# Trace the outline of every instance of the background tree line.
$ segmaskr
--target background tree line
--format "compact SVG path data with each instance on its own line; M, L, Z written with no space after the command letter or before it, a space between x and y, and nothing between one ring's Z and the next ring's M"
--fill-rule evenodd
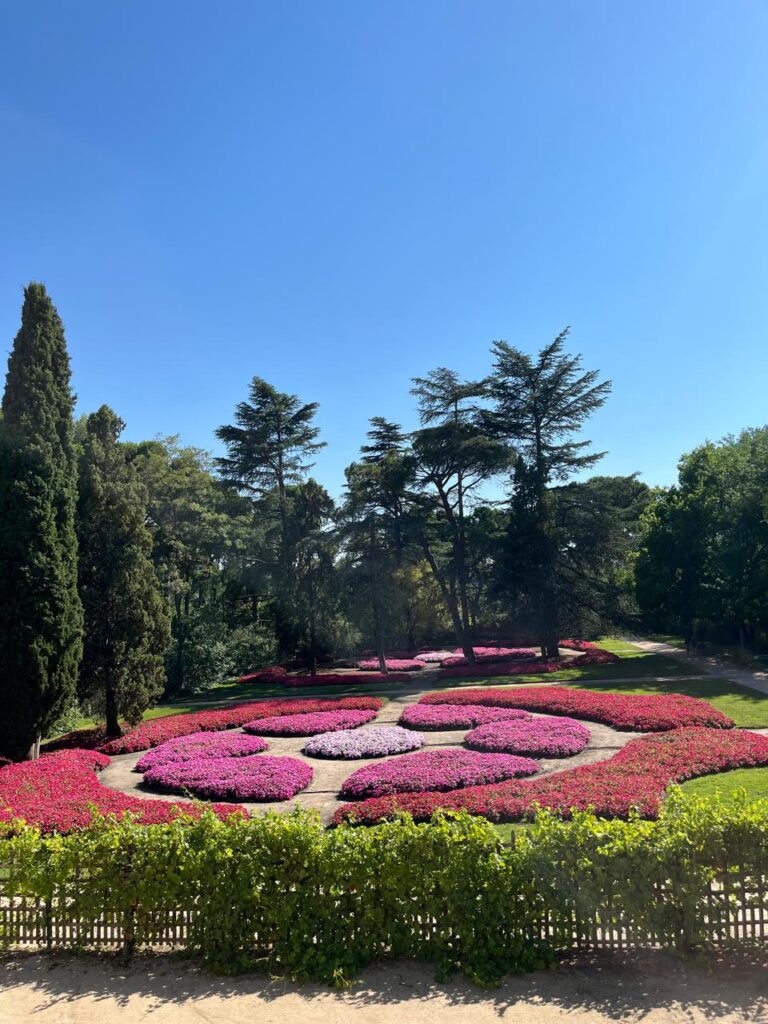
M116 733L162 695L203 690L235 674L279 660L314 671L322 660L375 652L384 671L384 653L438 643L456 645L473 661L473 645L486 639L535 644L550 658L564 635L594 635L607 628L726 629L751 643L764 634L766 433L758 430L696 451L682 460L679 486L653 492L634 476L585 476L601 459L583 433L590 416L606 402L611 385L566 350L567 330L533 356L501 341L493 343L491 372L470 381L443 367L412 381L420 424L409 432L377 410L338 501L310 474L322 444L316 420L317 407L254 376L230 423L215 431L223 453L217 459L172 437L126 444L119 415L106 406L75 422L64 327L43 285L26 288L21 323L9 361L0 430L0 677L8 712L0 722L0 752L27 757L75 702Z

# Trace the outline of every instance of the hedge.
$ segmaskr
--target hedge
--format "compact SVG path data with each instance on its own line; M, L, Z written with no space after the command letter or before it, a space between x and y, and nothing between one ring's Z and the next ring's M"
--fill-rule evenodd
M542 814L509 845L484 819L440 813L429 825L419 825L407 818L368 829L325 829L308 812L223 822L211 814L150 827L104 819L73 835L44 835L24 825L0 838L3 939L54 937L52 945L99 946L110 926L127 951L164 942L227 973L258 968L275 975L345 984L366 964L389 957L407 957L435 964L441 977L456 969L480 983L495 983L504 973L546 966L577 944L600 944L600 937L623 929L629 944L691 950L731 940L737 911L762 884L768 846L768 800L749 805L745 793L727 804L675 794L658 820L607 821L579 812L569 824ZM766 895L759 896L760 913L766 914Z

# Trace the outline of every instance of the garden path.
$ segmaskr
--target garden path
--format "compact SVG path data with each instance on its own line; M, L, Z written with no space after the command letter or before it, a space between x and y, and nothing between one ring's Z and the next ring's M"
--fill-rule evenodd
M705 675L712 675L768 695L768 671L755 670L736 666L726 660L713 656L690 655L677 647L662 642L634 639L629 642L641 649L650 653L667 655L693 666Z

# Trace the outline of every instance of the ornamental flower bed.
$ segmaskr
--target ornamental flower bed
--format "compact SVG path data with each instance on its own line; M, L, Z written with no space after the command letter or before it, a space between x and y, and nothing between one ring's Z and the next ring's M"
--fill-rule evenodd
M594 648L583 654L575 663L574 667L581 667L587 665L612 664L620 662L620 657L614 653L603 649Z
M480 647L472 647L475 658L480 662L488 662L509 660L511 661L524 660L528 658L535 658L537 655L535 650L528 648ZM460 647L453 650L453 656L463 656L463 651Z
M582 652L590 651L598 649L597 645L589 641L577 639L565 639L560 641L558 646L565 649L569 649Z
M584 724L569 718L535 718L531 716L521 721L500 721L479 726L467 734L464 741L467 747L475 750L524 755L535 757L568 757L581 752L589 742L591 732Z
M296 700L272 700L245 702L227 708L174 715L143 722L117 739L106 740L103 730L82 730L71 733L48 745L46 750L95 747L102 752L113 755L136 752L149 749L178 736L184 736L201 731L217 731L241 727L244 723L262 718L335 710L379 710L383 703L382 698L366 696Z
M133 770L142 772L162 764L208 758L235 757L256 754L268 749L268 743L260 737L238 733L221 733L201 732L170 740L150 750L140 758Z
M288 676L288 672L283 666L275 665L260 670L250 674L244 675L237 679L237 684L272 683L284 684Z
M385 674L377 672L349 672L345 673L326 673L315 675L295 675L288 678L285 685L289 687L303 687L337 685L347 685L381 683L404 682L410 680L411 676L407 673L395 672Z
M558 772L539 779L510 781L494 785L474 786L452 792L427 791L372 798L357 804L347 804L336 812L334 823L372 824L391 818L402 810L412 814L416 820L428 820L438 808L462 810L497 821L514 821L533 816L538 806L569 818L572 811L592 808L599 816L627 818L633 810L647 818L656 817L668 786L696 777L734 769L768 765L768 737L741 731L728 732L692 726L633 740L609 760Z
M462 787L494 782L533 774L538 771L538 764L531 759L503 754L479 754L471 751L453 750L437 750L408 755L390 760L382 764L367 765L359 769L346 779L339 794L344 799L379 797L388 794L453 790Z
M539 686L541 687L480 688L463 691L436 692L422 695L419 704L481 705L495 707L510 707L544 713L569 716L603 723L623 730L648 731L663 731L688 726L706 726L719 729L730 729L733 725L733 721L702 699L675 694L643 695L605 693L587 690L576 690L561 686Z
M303 748L303 753L312 757L337 759L350 759L380 757L416 750L424 744L424 737L420 733L394 726L374 726L370 728L333 732L313 737Z
M22 819L45 832L67 832L87 826L93 820L94 811L103 815L123 815L128 811L140 824L156 824L171 821L182 814L198 817L205 808L185 801L173 802L135 797L107 788L99 782L96 773L108 765L111 759L100 752L80 750L65 750L41 756L39 760L13 764L0 772L0 822ZM213 805L211 809L222 819L233 813L246 814L245 809L231 805Z
M430 730L449 730L470 729L489 722L531 718L530 714L522 709L487 707L476 705L467 705L463 706L442 704L438 705L429 705L418 703L405 708L399 719L400 725L410 728Z
M546 661L536 658L531 658L526 661L516 662L503 662L500 667L499 662L489 662L472 665L466 664L461 665L444 663L438 674L439 679L472 677L477 676L496 676L531 675L547 674L563 670L564 665L558 661ZM462 663L465 659L459 659Z
M279 716L245 723L243 727L247 733L275 736L312 736L316 734L356 728L372 720L376 715L375 711L350 711L329 711L305 714Z
M385 664L388 671L402 672L415 671L420 671L424 667L422 661L415 659L402 659L386 658ZM379 671L379 664L378 659L366 659L358 662L357 666L360 670L367 671Z
M310 784L313 774L311 766L296 758L253 755L244 757L202 758L194 760L157 764L145 773L144 782L151 787L173 792L188 791L200 797L261 802L288 800Z

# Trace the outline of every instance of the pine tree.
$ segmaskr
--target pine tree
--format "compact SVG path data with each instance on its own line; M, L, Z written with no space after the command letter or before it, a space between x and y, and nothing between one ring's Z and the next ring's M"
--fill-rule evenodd
M599 371L583 371L580 356L565 355L563 348L568 332L567 328L534 358L502 341L494 342L495 366L487 385L496 405L486 418L489 431L510 445L517 454L511 502L511 522L506 545L499 558L503 585L529 601L533 617L537 620L543 656L557 658L560 622L557 573L560 534L557 528L556 497L550 488L553 481L565 481L576 472L593 466L605 453L589 452L590 441L576 439L589 416L604 404L611 389L611 381L598 382Z
M78 689L82 706L106 721L107 735L120 736L120 718L132 723L139 721L145 709L161 695L164 682L164 657L170 640L169 619L151 557L152 539L146 523L146 492L119 439L124 424L109 407L103 406L87 419L80 463L77 521L79 537L79 582L84 611L85 639Z
M76 465L72 436L73 395L70 388L70 369L63 324L43 284L30 284L25 290L21 324L10 355L2 408L3 417L0 435L0 690L3 712L0 716L0 751L15 759L38 756L40 739L73 699L82 649L82 608L77 589L77 541L75 529Z

